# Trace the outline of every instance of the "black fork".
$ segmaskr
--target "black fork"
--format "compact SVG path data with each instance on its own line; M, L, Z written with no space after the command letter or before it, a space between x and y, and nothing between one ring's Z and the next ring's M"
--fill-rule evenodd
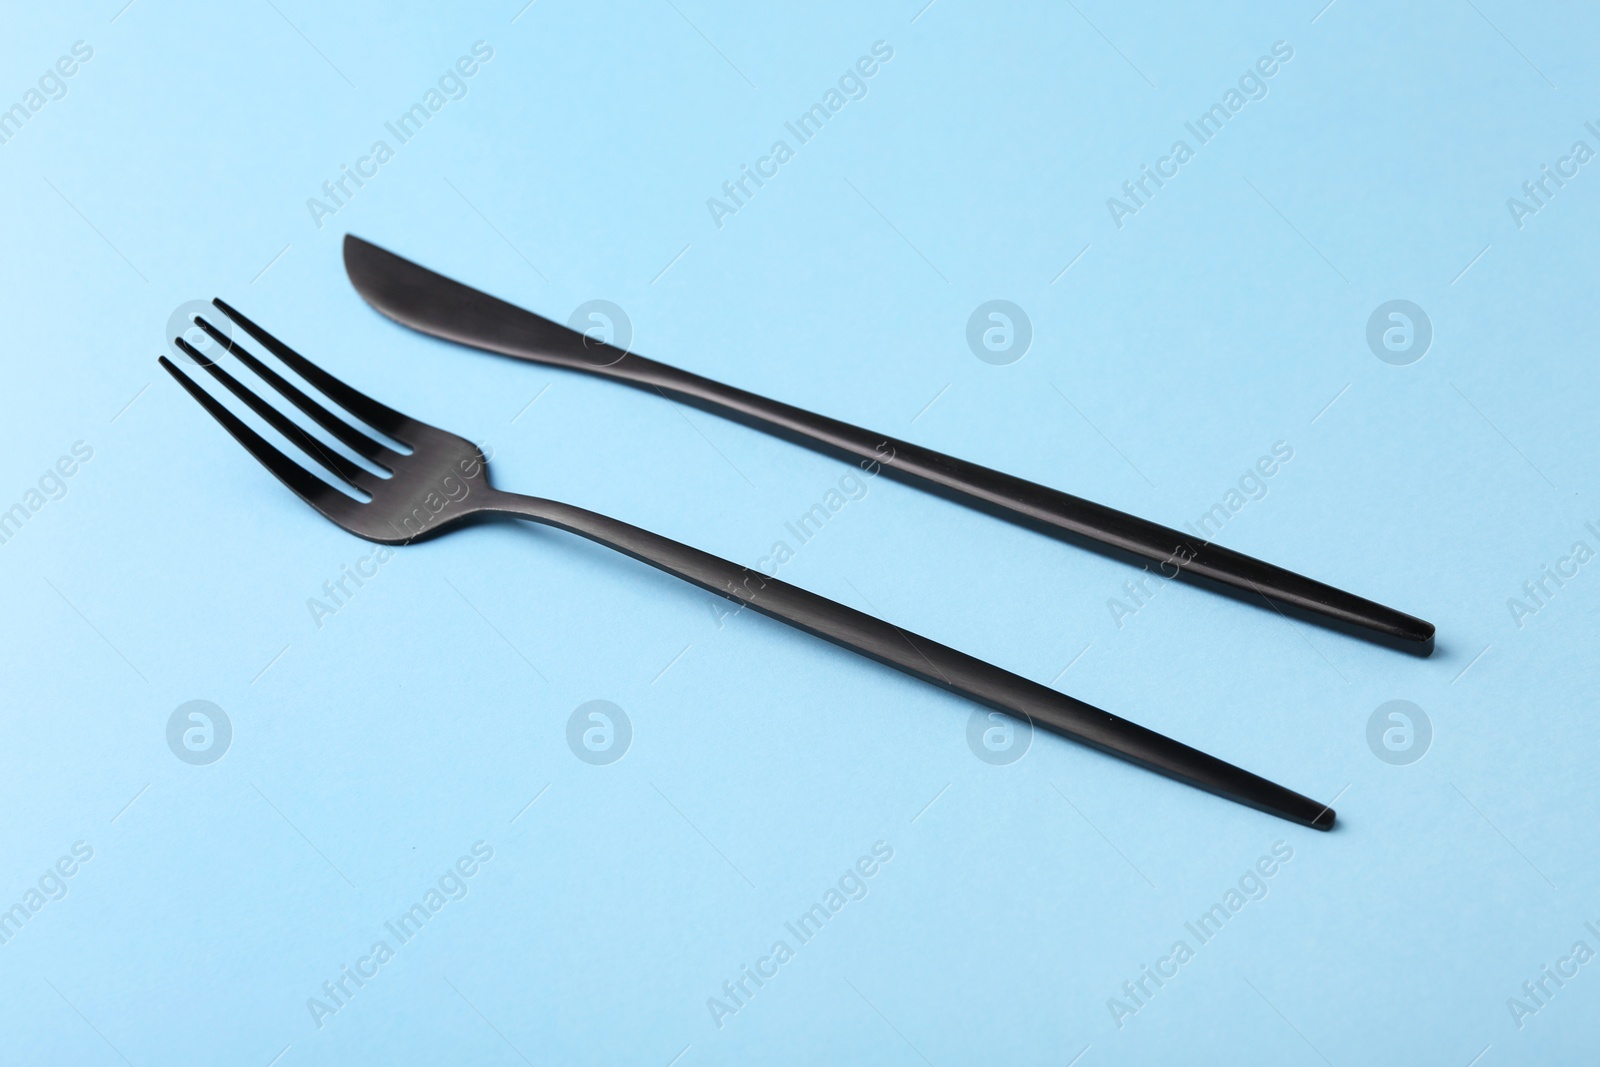
M195 323L245 365L258 379L358 455L389 475L376 474L330 447L179 337L180 349L323 470L319 477L269 442L168 359L159 360L200 405L285 484L326 518L363 539L399 545L456 528L470 517L497 513L531 520L588 538L721 596L950 691L1212 793L1316 829L1331 830L1336 818L1333 809L1235 766L1001 668L829 599L632 525L557 501L503 492L489 484L486 457L473 442L401 414L346 385L218 299L215 306L344 414L339 414L279 374L200 316ZM393 448L352 423L350 416L406 449ZM369 498L362 502L336 486L330 478Z

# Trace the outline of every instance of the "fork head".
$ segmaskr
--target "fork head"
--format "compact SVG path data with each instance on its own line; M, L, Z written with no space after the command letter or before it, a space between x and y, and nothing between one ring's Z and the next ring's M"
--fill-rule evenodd
M199 315L194 323L246 367L277 402L252 389L180 337L174 340L178 348L290 443L322 473L316 475L265 438L163 355L158 361L212 417L269 470L322 515L359 537L386 544L404 544L436 534L487 508L494 491L488 481L486 456L473 442L401 414L345 384L281 342L221 300L214 299L217 308L330 403L311 396ZM330 436L383 474L355 461L283 413L284 400L301 411ZM340 484L369 499L363 501L338 488Z

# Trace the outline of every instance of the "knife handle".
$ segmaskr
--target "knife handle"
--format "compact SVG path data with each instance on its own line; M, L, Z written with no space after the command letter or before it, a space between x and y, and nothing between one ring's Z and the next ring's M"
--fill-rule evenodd
M928 682L1192 786L1288 820L1321 830L1332 829L1336 816L1331 808L1233 765L1023 677L845 605L630 524L559 502L491 490L483 509L514 515L585 537L673 575L703 589Z
M1258 604L1262 599L1288 613L1420 656L1433 653L1435 627L1424 620L1241 553L1118 510L1029 481L748 392L630 353L607 365L590 355L585 362L565 364L653 391L861 466L1061 539L1133 562L1155 565L1163 578L1197 579L1215 589Z

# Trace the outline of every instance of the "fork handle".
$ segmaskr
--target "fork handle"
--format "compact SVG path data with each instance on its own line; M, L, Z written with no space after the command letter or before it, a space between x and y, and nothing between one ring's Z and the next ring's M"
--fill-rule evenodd
M627 523L559 502L495 491L486 508L542 523L593 540L723 597L943 688L1185 783L1297 823L1321 830L1332 829L1336 815L1330 807L1178 742L1047 687L848 606Z

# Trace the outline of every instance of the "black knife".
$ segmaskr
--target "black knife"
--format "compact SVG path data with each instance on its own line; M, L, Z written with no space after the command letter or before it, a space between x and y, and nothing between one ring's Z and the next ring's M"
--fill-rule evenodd
M842 459L870 465L900 480L1058 538L1135 563L1157 565L1164 577L1197 580L1209 588L1421 656L1433 652L1435 628L1431 623L1251 557L1100 504L732 387L618 348L441 275L353 235L345 235L343 253L348 277L361 296L381 313L420 332L532 362L583 371L658 393Z

